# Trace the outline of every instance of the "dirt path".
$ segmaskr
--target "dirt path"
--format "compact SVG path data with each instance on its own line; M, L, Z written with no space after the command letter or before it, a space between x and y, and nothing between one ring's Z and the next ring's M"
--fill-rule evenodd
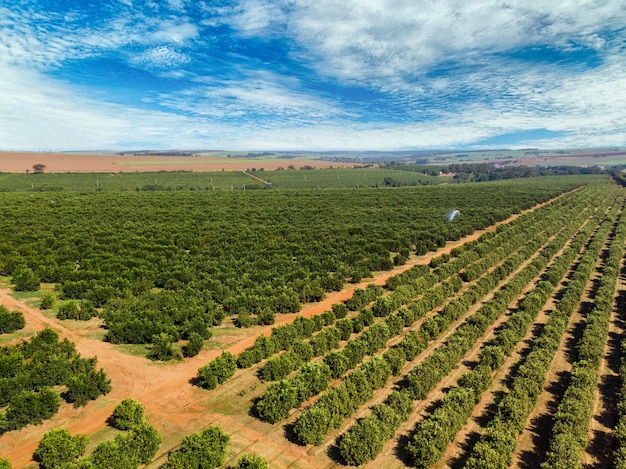
M257 181L263 183L263 184L268 186L272 186L272 184L258 176L252 174L247 171L244 170L243 173L244 175L248 176Z
M286 468L288 464L283 460L289 453L288 461L298 460L298 467L319 467L319 460L312 460L305 450L286 444L281 439L267 439L268 425L251 418L241 419L241 406L233 416L232 405L249 405L250 395L245 395L246 389L228 383L209 393L189 384L199 368L220 354L221 350L205 350L198 355L179 364L160 364L121 352L114 345L81 335L65 326L63 322L45 317L42 311L10 296L8 290L0 290L0 302L12 310L19 310L24 313L28 327L36 331L48 326L55 329L61 337L71 340L83 357L98 357L98 367L102 367L112 381L113 389L111 393L77 410L63 403L58 414L40 426L29 426L20 432L11 432L0 437L0 455L9 459L16 469L32 463L32 454L44 433L51 428L66 427L73 433L92 434L106 427L106 421L113 409L123 398L131 397L143 403L146 408L147 417L164 437L160 455L176 446L187 433L197 431L214 422L222 424L225 431L235 435L231 444L235 451L239 450L238 443L245 445L252 441L263 446L263 453L276 452L276 464ZM332 304L344 301L351 297L355 288L363 288L370 283L384 285L388 278L419 264L428 264L431 259L467 242L478 239L482 234L497 229L495 225L457 241L448 243L445 247L426 255L413 258L405 265L388 272L376 273L374 278L360 284L346 286L342 291L330 293L322 302L305 305L299 314L308 317L329 310ZM227 350L235 354L251 345L259 334L270 335L272 326L250 330L251 335L229 346ZM239 370L232 381L239 385L254 376L249 370ZM231 413L220 414L218 405L211 400L226 395L226 407ZM295 315L277 315L276 325L293 321ZM233 399L229 392L243 394L240 399ZM517 214L498 224L510 222L522 214ZM542 204L527 211L531 211L546 204Z

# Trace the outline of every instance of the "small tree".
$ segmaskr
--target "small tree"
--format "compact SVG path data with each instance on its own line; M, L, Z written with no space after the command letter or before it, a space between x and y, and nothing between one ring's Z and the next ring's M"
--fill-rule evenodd
M89 400L96 400L100 395L104 395L111 391L111 380L107 378L103 370L96 371L91 369L84 372L72 376L68 379L67 386L67 390L63 395L67 402L73 403L74 407L85 406Z
M224 382L234 374L237 368L236 359L230 352L223 352L223 354L212 361L208 364L198 370L198 376L197 380L199 386L205 389L213 389Z
M23 267L13 272L12 282L15 284L15 291L34 291L39 290L40 284L40 280L33 270L27 267Z
M36 460L40 462L40 466L45 469L52 469L68 465L73 462L84 454L87 443L87 437L84 435L76 435L72 436L68 430L63 428L57 428L46 432L41 440L37 449L34 454Z
M271 469L266 459L256 454L252 453L248 453L243 455L242 456L238 463L233 469Z
M45 169L46 169L46 165L42 164L34 164L32 168L33 168L33 173L36 174L40 174L44 173Z
M218 467L224 463L229 437L222 429L216 426L211 426L199 433L188 435L184 438L179 450L170 454L165 464L161 466L161 469L196 468L201 469L212 469Z
M51 309L54 305L55 300L54 296L50 294L45 294L42 298L40 306L40 309L44 310L48 310Z
M195 332L191 332L189 335L189 340L188 344L184 346L182 350L185 357L191 357L195 356L202 350L204 343L203 339L199 334Z
M0 334L11 333L16 331L25 327L25 320L22 312L19 311L9 312L4 306L0 305Z
M165 333L161 333L152 337L153 345L148 357L153 360L158 360L163 361L173 359L181 360L182 358L180 351L174 349L173 340L169 334Z
M111 419L113 427L122 430L129 430L133 428L145 424L144 413L144 407L141 403L130 398L126 398L117 405L113 412Z

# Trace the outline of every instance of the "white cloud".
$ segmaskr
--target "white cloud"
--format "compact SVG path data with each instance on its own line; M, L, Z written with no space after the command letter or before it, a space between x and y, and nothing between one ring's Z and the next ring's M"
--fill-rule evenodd
M138 42L145 42L149 43L154 42L162 42L182 44L194 38L198 35L198 26L194 24L186 22L177 22L171 23L167 21L161 21L157 26L154 31L148 34L146 38L143 39L136 35L133 39Z
M186 55L178 52L173 48L166 46L159 46L148 49L142 53L131 58L131 63L140 66L151 68L168 68L177 67L190 61L190 58Z
M30 11L12 11L0 5L0 47L0 64L10 64L42 70L54 69L68 60L81 59L111 52L119 52L127 46L141 46L148 47L143 58L135 58L136 62L157 63L161 52L161 60L167 60L166 54L170 61L186 62L185 56L168 46L183 47L199 35L198 25L189 22L184 16L180 18L152 18L139 13L123 15L105 20L93 26L86 25L77 20L82 18L76 13L61 15L47 14Z
M276 2L272 2L265 0L240 0L238 7L228 12L222 10L222 14L227 13L226 20L231 26L245 36L249 36L261 34L271 34L274 27L282 28L282 24L287 20L280 1Z
M284 18L288 32L307 52L308 59L320 74L336 77L348 81L371 80L380 87L390 77L404 76L417 77L430 67L439 63L459 61L466 63L485 56L527 46L547 44L570 48L572 38L580 45L597 48L605 44L598 32L626 27L626 10L620 0L569 2L511 0L506 2L451 0L444 1L412 0L348 0L341 2L330 0L299 0L279 2L267 0L247 0L241 2L242 12L236 18L253 17L256 32L263 27L270 28L276 23L264 20L271 12L273 17ZM236 24L246 24L243 20Z

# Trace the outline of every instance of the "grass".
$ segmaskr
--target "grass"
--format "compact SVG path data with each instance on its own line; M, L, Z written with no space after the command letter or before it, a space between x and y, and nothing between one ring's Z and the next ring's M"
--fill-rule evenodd
M10 334L0 334L0 346L3 346L17 339L25 340L35 335L35 332L29 332L20 330Z
M145 358L148 354L150 350L150 344L120 344L114 346L113 349L122 353L134 356L144 357Z

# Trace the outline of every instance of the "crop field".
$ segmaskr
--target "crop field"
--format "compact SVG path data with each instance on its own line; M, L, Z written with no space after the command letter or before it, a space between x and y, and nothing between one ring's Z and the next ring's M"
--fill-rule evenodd
M604 175L550 176L464 184L445 184L445 178L383 168L266 170L256 167L248 172L89 174L0 174L0 468L198 467L197 448L203 447L206 467L331 468L349 466L403 468L626 468L626 349L622 346L626 292L626 190Z
M60 173L26 174L0 173L0 192L109 192L132 191L188 191L223 190L236 191L266 189L311 189L408 186L441 184L449 178L424 175L420 172L402 171L394 169L373 167L361 168L343 168L289 169L289 162L284 163L284 170L263 170L258 161L249 165L250 170L234 171L210 171L202 172L180 171L142 171L106 173Z
M33 165L44 164L47 172L58 173L93 173L163 171L219 171L223 170L232 171L243 170L255 166L267 169L275 169L291 165L297 168L308 166L319 168L348 166L344 163L337 163L306 157L285 159L281 158L263 158L239 156L231 158L222 152L207 152L192 156L162 155L148 154L130 155L126 154L120 155L107 153L95 154L28 152L14 152L0 151L0 173L27 173L33 171Z

